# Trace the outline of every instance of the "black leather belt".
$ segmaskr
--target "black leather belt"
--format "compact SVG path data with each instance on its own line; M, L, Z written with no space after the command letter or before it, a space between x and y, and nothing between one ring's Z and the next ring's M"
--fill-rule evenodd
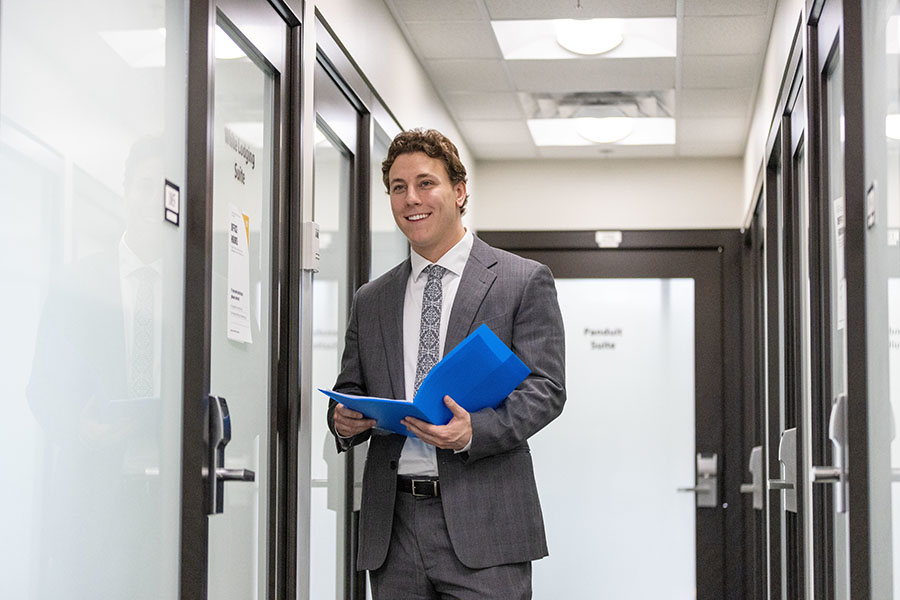
M398 476L397 481L397 490L401 492L409 493L416 497L440 497L440 489L439 480L435 478L417 478L406 476Z

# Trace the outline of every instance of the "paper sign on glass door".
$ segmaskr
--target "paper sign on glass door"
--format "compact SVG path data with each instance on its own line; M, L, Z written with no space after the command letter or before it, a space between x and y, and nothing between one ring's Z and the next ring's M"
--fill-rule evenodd
M227 337L231 340L248 343L252 343L251 330L250 293L249 227L249 217L236 208L230 207L230 226L228 234L228 292Z

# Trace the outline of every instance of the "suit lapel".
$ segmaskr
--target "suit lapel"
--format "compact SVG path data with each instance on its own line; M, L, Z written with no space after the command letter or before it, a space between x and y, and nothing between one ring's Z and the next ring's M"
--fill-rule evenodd
M406 288L411 269L411 264L409 258L396 268L391 278L382 289L379 301L380 308L379 315L388 366L388 373L394 398L400 399L405 398L403 332L403 311Z
M463 340L470 331L478 310L491 286L496 278L496 274L491 269L497 262L493 248L474 236L471 253L462 274L450 316L444 348L444 356Z

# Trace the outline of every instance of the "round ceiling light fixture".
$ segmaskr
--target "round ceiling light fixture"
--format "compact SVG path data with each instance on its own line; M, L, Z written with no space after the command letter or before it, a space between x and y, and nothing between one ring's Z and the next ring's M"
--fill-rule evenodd
M557 21L556 26L557 43L565 49L576 54L589 56L602 54L610 51L617 47L623 42L622 24L620 19L589 19L583 20L563 19Z
M608 144L618 142L629 136L633 130L633 120L628 117L584 117L576 119L575 127L578 134L586 140L596 144Z

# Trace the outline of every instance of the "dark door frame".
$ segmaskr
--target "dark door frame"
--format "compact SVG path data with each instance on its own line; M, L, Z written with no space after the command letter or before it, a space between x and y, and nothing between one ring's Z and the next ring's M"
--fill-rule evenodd
M830 331L831 303L829 237L831 214L829 191L825 184L830 176L828 114L830 99L826 93L827 71L831 58L840 53L843 72L844 145L843 154L845 237L844 260L846 277L847 393L848 500L849 592L851 598L870 598L872 593L871 552L871 519L869 501L869 424L866 291L866 164L863 61L864 41L862 2L840 0L809 0L810 76L809 130L816 132L816 145L810 144L817 154L816 179L810 182L810 193L816 194L812 203L811 225L818 244L815 250L819 263L815 277L820 286L820 337L815 341L821 353L821 398L814 405L823 439L831 401L831 346ZM824 553L824 571L815 578L824 578L828 598L833 597L834 566L832 558L834 539L829 523L822 544ZM826 499L821 503L830 522L832 515L831 486L826 486ZM819 441L825 464L833 464L829 443L824 439Z
M205 476L208 453L208 398L210 391L210 361L212 230L212 123L214 63L210 35L216 25L217 11L215 0L191 0L188 5L186 184L184 209L185 245L185 311L184 315L181 508L179 598L195 600L207 598L209 536ZM277 147L273 151L273 185L272 296L271 356L272 408L269 454L269 517L267 591L269 598L293 598L296 594L296 478L298 411L291 399L299 396L299 289L300 149L290 142L299 138L301 106L301 16L282 0L266 0L265 8L274 10L286 24L285 65L278 77L274 99Z
M743 393L742 324L742 262L745 250L742 232L735 230L623 230L621 243L615 248L599 248L593 231L478 231L477 235L492 246L534 258L550 252L581 258L596 252L624 256L622 264L627 265L629 254L634 258L641 257L641 273L636 272L631 276L647 276L647 268L671 277L680 271L690 272L674 262L694 251L717 256L718 272L716 276L722 297L721 328L721 371L723 396L715 410L722 413L721 425L715 424L712 428L697 427L698 451L710 442L720 449L720 488L721 508L717 510L718 520L709 513L698 511L697 525L718 536L723 541L721 551L697 556L697 575L698 589L714 590L713 597L745 598L745 528L740 485L744 476L745 410ZM562 262L555 275L563 277L570 267ZM698 379L700 370L710 357L704 356L697 359ZM621 275L617 268L616 276L628 276L625 266ZM709 568L715 564L721 565L719 569Z

